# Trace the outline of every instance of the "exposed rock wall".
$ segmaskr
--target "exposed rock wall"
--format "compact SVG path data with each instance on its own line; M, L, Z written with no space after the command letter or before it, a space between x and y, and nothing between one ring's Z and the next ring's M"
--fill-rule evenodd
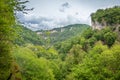
M97 21L93 21L91 22L92 26L92 29L96 29L101 30L101 29L106 27L107 25L105 21L103 19L101 23Z

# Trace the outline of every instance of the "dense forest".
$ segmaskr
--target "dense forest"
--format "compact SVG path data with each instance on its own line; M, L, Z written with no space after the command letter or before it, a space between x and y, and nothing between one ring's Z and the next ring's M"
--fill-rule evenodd
M119 80L120 78L120 36L119 38L120 32L120 28L119 24L120 18L119 11L120 13L120 7L116 6L118 7L109 8L101 10L101 9L91 15L93 21L97 20L101 20L104 18L109 25L108 25L100 30L94 29L94 30L89 26L84 24L80 24L70 25L66 27L65 27L64 31L61 32L61 28L56 29L52 29L57 31L57 33L53 33L49 32L52 30L45 31L39 31L35 32L31 30L28 29L17 21L16 16L16 11L20 11L26 14L26 10L32 10L30 9L26 9L26 7L24 4L28 1L22 2L19 0L1 0L0 3L0 57L0 80ZM104 12L104 14L100 13ZM111 20L113 20L112 22L111 24ZM40 32L39 34L37 33Z

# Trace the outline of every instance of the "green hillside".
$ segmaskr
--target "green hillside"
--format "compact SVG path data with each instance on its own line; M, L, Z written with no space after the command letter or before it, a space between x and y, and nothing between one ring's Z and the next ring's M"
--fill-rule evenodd
M49 39L51 44L55 44L53 43L64 41L78 35L82 35L80 34L85 30L91 26L84 24L73 24L75 25L70 25L63 27L59 28L55 28L51 30L47 30L43 31L45 30L39 31L37 31L37 35L38 34L44 38L45 39Z
M37 33L21 25L17 25L14 27L16 34L17 32L17 36L15 37L18 37L14 40L14 44L23 45L29 43L37 45L43 45L44 41L43 40L40 36L36 34Z
M28 43L38 45L46 45L47 43L52 44L58 42L64 41L73 37L79 35L85 30L89 27L90 27L90 26L83 24L74 24L76 25L71 25L60 28L55 28L51 30L47 30L37 31L36 32L29 29L21 25L17 25L14 27L15 31L17 34L15 41L14 39L14 44L23 45ZM42 34L39 34L40 33Z

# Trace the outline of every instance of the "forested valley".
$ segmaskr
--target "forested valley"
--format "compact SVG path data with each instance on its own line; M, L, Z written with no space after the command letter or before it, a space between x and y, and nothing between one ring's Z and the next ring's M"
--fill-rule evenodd
M119 80L120 78L120 6L116 6L111 8L97 10L95 13L91 14L91 16L93 23L98 22L104 26L106 26L100 29L93 29L93 26L91 26L84 24L74 24L70 25L60 28L55 28L51 30L45 30L33 31L27 28L18 21L17 20L15 14L16 11L22 11L23 13L27 10L25 6L23 5L28 1L22 2L18 0L1 0L0 3L0 58L0 80Z

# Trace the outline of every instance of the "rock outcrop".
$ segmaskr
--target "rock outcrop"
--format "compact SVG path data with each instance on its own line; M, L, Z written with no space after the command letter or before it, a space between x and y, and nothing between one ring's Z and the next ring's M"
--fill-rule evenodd
M101 29L106 27L107 26L106 22L100 23L97 21L93 21L91 22L92 26L92 29L96 29L101 30Z

